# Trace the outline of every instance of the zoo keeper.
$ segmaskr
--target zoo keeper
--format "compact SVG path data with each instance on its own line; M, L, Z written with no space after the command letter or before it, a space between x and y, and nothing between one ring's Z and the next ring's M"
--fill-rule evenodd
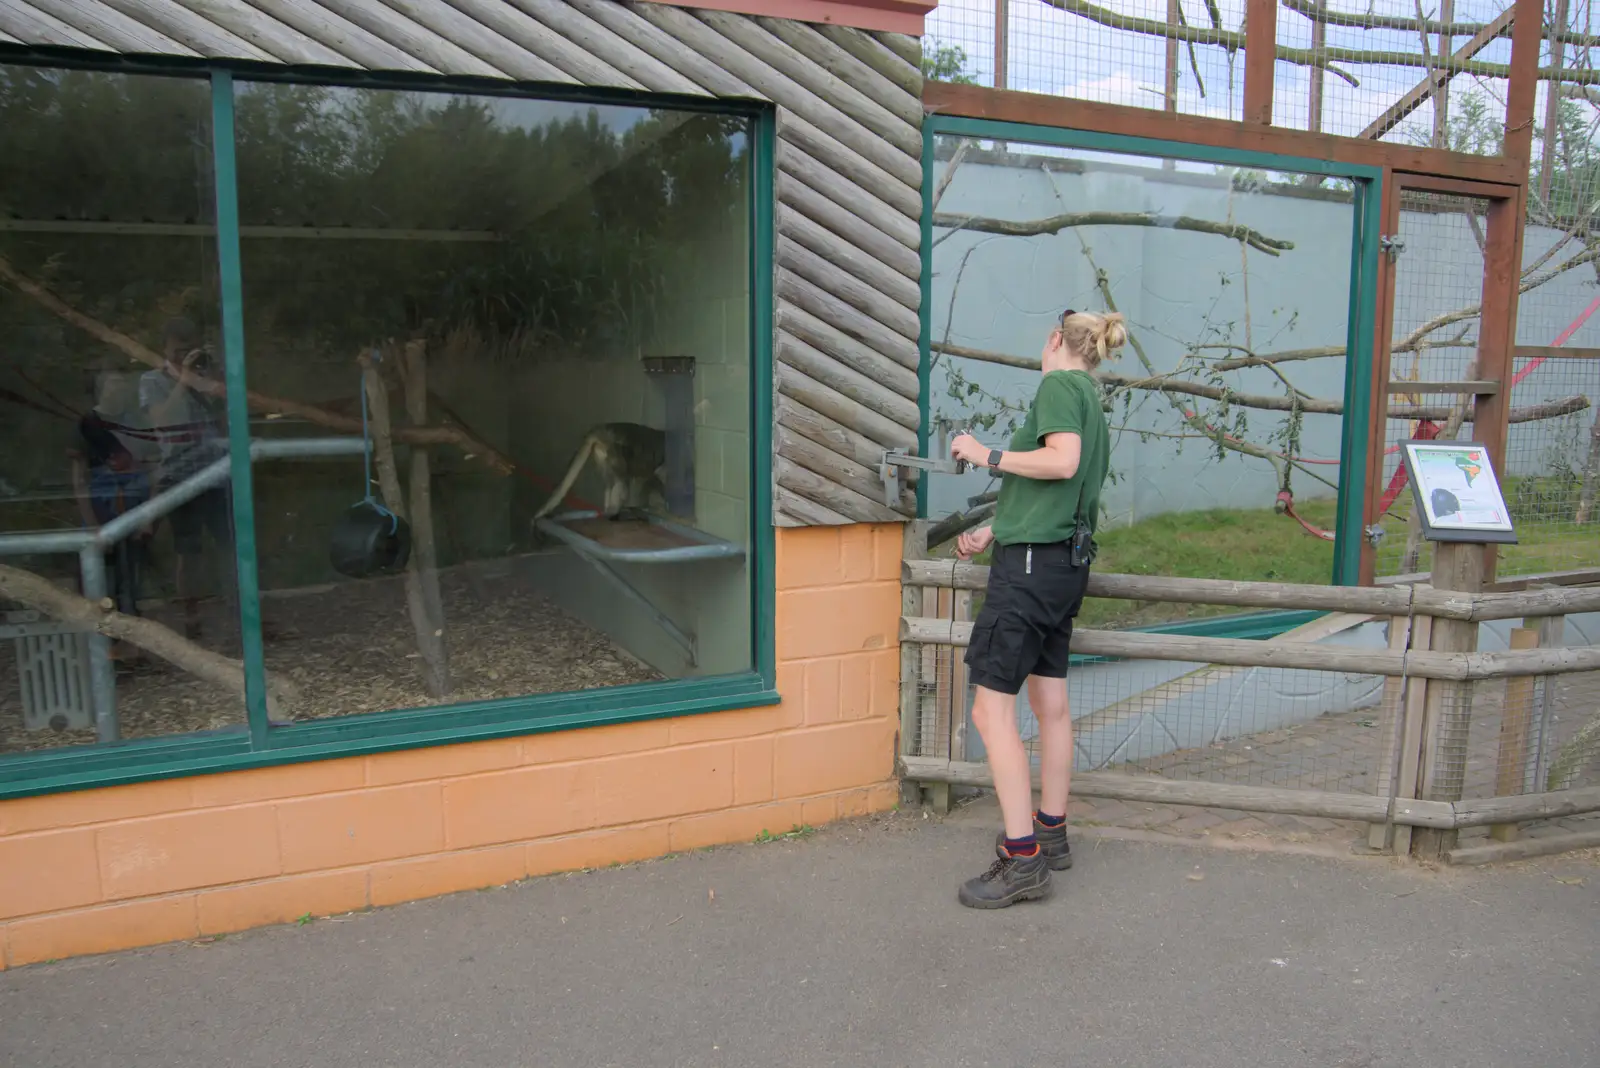
M1041 354L1041 379L1026 417L1007 450L989 449L969 434L958 435L950 446L953 457L998 471L1002 480L993 522L959 535L958 554L963 561L993 546L988 585L965 658L976 691L971 715L985 746L1005 825L996 845L997 859L986 872L962 884L957 899L967 907L991 909L1049 895L1053 870L1065 870L1073 864L1064 824L1074 749L1066 680L1072 627L1086 593L1102 488L1108 471L1110 439L1094 369L1128 339L1122 316L1066 310L1050 333ZM1016 697L1025 683L1039 732L1041 795L1039 809L1033 810L1030 765L1016 719Z

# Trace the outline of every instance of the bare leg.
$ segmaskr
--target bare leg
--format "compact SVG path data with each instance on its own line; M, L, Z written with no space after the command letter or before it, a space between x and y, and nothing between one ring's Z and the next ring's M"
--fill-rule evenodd
M986 748L996 793L1001 803L1007 837L1021 838L1033 833L1031 776L1028 757L1017 727L1015 711L1016 697L980 686L976 687L972 717Z
M1030 676L1027 681L1030 704L1039 725L1041 760L1041 795L1040 810L1048 816L1064 816L1067 806L1074 752L1066 679Z

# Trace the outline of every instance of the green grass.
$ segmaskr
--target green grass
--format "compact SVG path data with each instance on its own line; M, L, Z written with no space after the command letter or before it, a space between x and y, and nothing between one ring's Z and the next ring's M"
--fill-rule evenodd
M1102 528L1097 537L1100 547L1096 571L1142 575L1316 584L1330 583L1333 571L1334 543L1310 535L1292 519L1268 509L1214 510L1166 513L1129 525ZM1579 531L1570 521L1520 521L1518 525L1520 544L1501 548L1500 574L1512 575L1592 566L1600 561L1600 524ZM1092 599L1086 603L1079 620L1084 627L1127 628L1237 613L1241 610L1228 607ZM1387 533L1379 557L1379 574L1394 570L1404 548L1410 499L1404 495L1383 525ZM1326 530L1334 526L1336 503L1332 498L1297 503L1297 511L1313 526ZM1429 568L1429 545L1423 544L1421 571ZM953 555L954 543L940 548L937 555ZM987 552L976 562L989 563Z

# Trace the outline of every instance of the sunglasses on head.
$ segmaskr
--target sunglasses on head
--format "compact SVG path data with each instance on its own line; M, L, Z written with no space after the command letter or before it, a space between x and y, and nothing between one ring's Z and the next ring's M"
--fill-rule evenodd
M1068 308L1061 315L1058 321L1058 325L1064 327L1066 321L1077 313L1074 309Z

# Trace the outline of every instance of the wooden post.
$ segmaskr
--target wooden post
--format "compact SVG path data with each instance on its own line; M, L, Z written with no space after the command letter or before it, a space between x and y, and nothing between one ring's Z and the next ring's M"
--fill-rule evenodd
M938 756L948 760L952 758L949 747L951 715L950 711L951 699L949 674L941 669L939 655L942 650L953 659L962 652L954 646L924 645L923 680L933 680L933 687L924 687L920 697L921 721L931 728L925 739L926 755ZM929 587L922 590L924 615L945 619L953 591L945 588ZM948 813L950 806L950 783L930 783L926 788L927 800L935 813L942 816Z
M1368 447L1366 524L1381 526L1383 518L1379 511L1383 493L1385 464L1384 453L1387 442L1388 385L1391 377L1394 298L1396 290L1396 264L1388 255L1380 254L1375 321L1374 354ZM1383 211L1382 234L1394 237L1399 236L1401 221L1400 207L1401 193L1393 169L1385 167L1382 178ZM1359 580L1362 585L1371 585L1376 579L1377 548L1370 539L1363 537L1359 568Z
M899 752L901 756L921 756L918 686L920 678L921 647L914 643L902 642L900 648L900 729ZM904 560L918 560L926 557L926 523L922 520L913 520L904 526L902 555ZM902 615L911 615L921 610L922 596L920 587L902 584Z
M1557 148L1562 82L1552 79L1547 84L1547 96L1539 177L1539 198L1547 216L1555 215L1550 210L1554 162ZM1549 40L1551 51L1551 67L1558 75L1564 65L1565 47L1561 36L1567 27L1569 6L1569 0L1555 0L1555 8Z
M1514 343L1519 295L1527 193L1525 186L1516 197L1491 200L1486 223L1483 288L1477 353L1471 377L1497 382L1501 388L1494 394L1473 397L1473 438L1485 445L1495 469L1504 472L1514 365ZM1486 556L1486 582L1493 582L1496 558L1493 545Z
M413 558L420 574L430 636L434 644L443 696L452 689L437 557L437 539L431 503L431 455L426 447L413 445L411 454L409 498L413 539ZM401 367L408 421L414 426L426 426L427 415L426 340L414 339L406 344Z
M953 649L950 677L951 703L950 730L948 737L948 750L952 761L968 759L966 741L969 716L968 694L970 687L964 656L956 654ZM972 610L973 592L968 590L954 590L952 601L952 618L957 621L972 622Z
M1008 46L1008 26L1009 4L1008 0L995 0L994 57L994 89L1003 90L1007 88Z
M1276 52L1276 25L1278 0L1247 0L1245 31L1245 57L1243 115L1243 121L1269 125L1272 121Z
M1321 67L1312 67L1308 75L1308 131L1314 133L1321 132L1325 73ZM1323 52L1326 44L1326 22L1322 14L1326 11L1326 0L1316 0L1316 17L1312 18L1311 50L1314 56ZM1386 191L1389 176L1385 175Z
M1471 682L1429 680L1426 686L1422 764L1417 796L1423 799L1453 802L1461 799L1469 733ZM1485 585L1486 547L1483 543L1436 542L1433 547L1432 587L1444 591L1481 593ZM1476 651L1479 624L1440 618L1434 620L1428 649L1435 652L1463 653ZM1455 845L1455 830L1420 829L1412 834L1411 853L1419 857L1438 859Z
M1383 740L1379 747L1372 779L1374 790L1379 796L1401 796L1394 789L1399 778L1404 730L1404 702L1406 679L1389 675L1384 681L1379 713L1379 724ZM1412 617L1397 616L1389 618L1388 647L1391 652L1404 653L1410 646L1412 630ZM1368 824L1368 843L1370 848L1380 850L1388 849L1387 824Z
M1448 71L1439 81L1433 93L1434 114L1432 143L1435 148L1448 148L1448 104L1451 75ZM1441 32L1435 54L1442 61L1453 53L1453 37L1447 32ZM1454 0L1441 0L1439 19L1445 28L1450 26L1454 18ZM1422 38L1427 39L1425 30Z
M1495 796L1502 797L1523 793L1529 749L1535 676L1521 676L1507 679L1501 713L1495 787ZM1519 627L1510 632L1510 648L1518 650L1538 648L1539 631L1535 628ZM1490 834L1496 841L1513 841L1517 836L1518 828L1516 823L1490 825Z
M1507 87L1506 131L1502 152L1525 182L1530 162L1540 54L1543 35L1544 0L1513 0L1512 46Z
M364 353L358 357L369 408L374 457L379 476L380 490L385 506L401 520L408 521L396 465L387 389L376 365L368 354ZM434 634L418 569L417 555L414 551L408 560L404 575L406 599L424 669L424 683L431 697L445 696L448 686L447 667L440 661L443 634Z
M1545 774L1549 747L1549 721L1553 703L1552 686L1555 681L1554 676L1536 677L1533 696L1534 706L1530 721L1530 740L1535 749L1533 757L1526 768L1524 792L1542 792L1546 790ZM1548 649L1560 648L1564 642L1565 615L1540 617L1538 625L1538 647Z

